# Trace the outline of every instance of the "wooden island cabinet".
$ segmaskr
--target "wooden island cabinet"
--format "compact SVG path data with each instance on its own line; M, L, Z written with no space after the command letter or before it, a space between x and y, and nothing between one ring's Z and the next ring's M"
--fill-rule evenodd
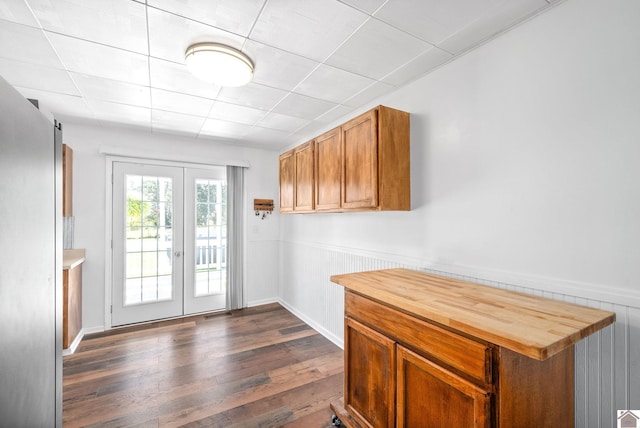
M344 398L330 405L341 423L349 427L403 427L412 428L467 427L471 428L552 427L574 427L574 343L614 322L614 313L405 269L390 269L332 276L331 280L345 287L345 365Z

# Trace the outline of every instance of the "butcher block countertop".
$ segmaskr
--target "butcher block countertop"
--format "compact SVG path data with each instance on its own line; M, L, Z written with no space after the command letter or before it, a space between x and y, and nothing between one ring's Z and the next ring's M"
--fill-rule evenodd
M545 298L406 269L389 269L331 276L331 281L343 286L348 290L424 320L436 323L538 360L547 359L583 338L615 322L615 313Z
M85 261L85 249L67 249L63 251L63 270L71 269L77 266Z

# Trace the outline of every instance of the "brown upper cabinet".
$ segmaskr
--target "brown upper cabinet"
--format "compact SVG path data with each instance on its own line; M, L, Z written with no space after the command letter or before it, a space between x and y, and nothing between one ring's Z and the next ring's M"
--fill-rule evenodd
M292 212L294 203L294 172L295 174L294 165L294 150L291 150L280 155L279 162L280 202L280 213Z
M315 179L316 211L337 210L341 208L342 180L342 159L341 128L338 127L321 135L315 139L316 148L315 163L316 181Z
M376 208L378 204L378 185L379 181L377 121L379 108L358 116L341 126L343 154L342 207L349 209L361 209Z
M410 124L409 113L382 106L379 106L312 140L280 156L280 209L281 213L294 212L333 212L375 210L410 210ZM309 165L309 153L313 153L312 171L304 171ZM291 175L289 157L294 156L293 165L295 176ZM308 196L314 198L313 203L309 203ZM307 187L311 178L311 188Z
M314 151L315 145L313 141L306 143L280 155L280 212L284 213L289 212L310 212L314 210Z
M314 142L310 141L294 149L295 180L294 207L294 212L309 212L314 210Z

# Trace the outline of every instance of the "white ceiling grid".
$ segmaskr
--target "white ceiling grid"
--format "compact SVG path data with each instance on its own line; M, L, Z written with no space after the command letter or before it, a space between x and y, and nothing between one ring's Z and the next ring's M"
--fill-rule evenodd
M296 142L309 133L322 131L326 125L376 98L423 75L553 4L552 0L146 0L3 0L0 6L0 75L27 97L37 99L61 121L86 122L96 125L115 125L205 139L225 140L234 144L278 149ZM239 88L222 88L206 84L189 74L184 63L184 52L190 44L207 41L222 43L242 50L255 62L254 82Z

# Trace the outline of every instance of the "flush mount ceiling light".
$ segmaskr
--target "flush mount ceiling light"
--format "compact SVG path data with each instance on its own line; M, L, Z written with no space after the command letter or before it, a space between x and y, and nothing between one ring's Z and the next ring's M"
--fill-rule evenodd
M206 82L221 86L242 86L248 83L252 80L254 67L252 61L243 53L235 49L228 46L215 43L198 43L188 47L185 54L185 62L190 72L200 79Z

